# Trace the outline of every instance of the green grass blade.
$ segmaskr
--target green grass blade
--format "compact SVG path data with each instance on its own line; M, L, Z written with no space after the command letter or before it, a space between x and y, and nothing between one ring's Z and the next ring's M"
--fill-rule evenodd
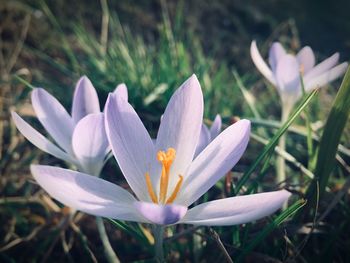
M297 108L282 127L278 130L274 137L270 140L269 144L265 147L263 151L258 157L251 167L250 168L243 176L239 181L236 186L235 193L238 194L238 193L242 187L248 180L251 175L266 156L270 151L272 151L277 144L280 137L286 132L288 128L304 109L311 101L317 93L319 91L315 90L314 91L304 98Z
M248 253L250 252L258 245L276 228L295 213L300 209L306 204L306 200L299 200L289 207L278 216L259 233L254 239L254 240L245 247L242 252L237 259L237 262L241 262Z
M129 234L141 242L144 246L151 247L153 246L148 242L148 241L146 237L139 231L136 230L132 227L126 223L122 221L108 218L109 221L118 228L125 232Z
M316 202L317 181L319 182L320 198L322 198L322 196L325 191L330 176L335 164L336 160L335 158L342 134L348 119L350 112L350 68L348 68L339 90L337 94L326 122L322 137L320 142L315 171L315 179L309 187L306 196L308 200L308 207L313 207Z

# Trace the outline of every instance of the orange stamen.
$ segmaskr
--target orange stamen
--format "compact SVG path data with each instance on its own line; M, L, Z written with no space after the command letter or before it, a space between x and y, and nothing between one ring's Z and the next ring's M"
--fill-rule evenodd
M157 204L158 202L157 197L153 189L152 184L149 173L148 172L145 174L147 189L152 201Z
M168 148L167 152L161 151L157 152L157 157L158 161L162 164L162 169L160 181L160 185L159 202L164 203L166 199L168 186L169 182L170 170L172 164L175 158L176 153L175 149L171 148Z
M183 176L181 175L179 175L179 179L177 183L173 192L166 202L166 204L170 204L171 203L175 200L180 189L183 181Z

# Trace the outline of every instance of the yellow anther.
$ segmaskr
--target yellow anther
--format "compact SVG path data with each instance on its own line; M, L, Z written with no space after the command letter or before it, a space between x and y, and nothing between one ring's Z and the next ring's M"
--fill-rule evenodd
M152 201L157 204L159 203L164 204L169 204L173 202L177 196L182 184L183 178L180 174L179 179L172 193L168 199L167 198L168 187L169 183L170 171L171 165L173 164L176 154L175 148L168 148L166 152L164 151L157 151L157 160L161 163L162 167L161 175L160 179L160 183L159 200L153 189L152 184L149 173L145 173L146 182L149 195Z
M166 204L170 204L171 203L175 200L180 189L183 181L183 176L181 175L179 175L179 179L177 183L173 192L169 198L167 199Z
M147 173L145 174L147 189L152 201L157 204L158 202L157 197L153 189L152 184L149 173Z
M161 151L157 152L157 157L158 161L162 164L162 170L161 174L160 183L159 202L164 203L166 199L168 186L169 182L170 170L172 164L175 158L176 153L175 149L171 148L168 148L167 152Z

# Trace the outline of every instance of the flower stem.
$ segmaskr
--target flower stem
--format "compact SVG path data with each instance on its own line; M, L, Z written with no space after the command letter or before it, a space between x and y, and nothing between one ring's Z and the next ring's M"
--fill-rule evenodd
M283 182L286 180L286 176L285 161L284 157L280 155L278 155L277 158L277 176L276 183L278 183L278 184ZM291 109L288 107L283 107L282 105L282 111L281 122L282 126L288 119ZM285 133L280 137L278 146L281 151L285 151L286 149L286 133Z
M102 218L100 217L96 217L96 222L98 231L104 248L104 252L107 260L109 263L119 263L120 261L116 254L115 253L109 241Z
M154 235L155 245L154 243L155 249L155 257L157 262L161 263L165 262L164 253L163 241L164 239L164 226L156 225L154 227Z

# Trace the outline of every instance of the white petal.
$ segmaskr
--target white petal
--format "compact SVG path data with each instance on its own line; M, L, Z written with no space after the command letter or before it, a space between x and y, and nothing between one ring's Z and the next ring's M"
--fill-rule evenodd
M16 113L15 112L11 112L12 118L17 128L22 134L25 138L29 140L30 142L41 150L50 154L59 159L66 161L66 162L76 164L76 160L75 160L70 156L59 148L38 132L33 128L26 122Z
M315 63L315 56L312 50L309 46L306 46L300 50L297 55L297 59L304 72L304 74L306 74L314 67Z
M278 90L280 94L282 100L283 106L290 105L294 105L296 101L300 99L302 92L300 84L300 76L299 65L296 58L291 55L285 55L278 63L276 71L276 78L278 85Z
M73 133L72 144L75 155L80 161L82 170L81 171L89 174L98 176L101 170L104 163L104 159L108 152L108 146L109 146L105 130L104 119L103 113L96 113L94 114L90 114L86 116L78 122Z
M143 216L144 217L154 224L165 225L175 224L177 222L185 215L187 211L187 207L186 207L179 205L172 205L174 204L166 205L160 205L152 203L146 202L135 202L134 204L136 208Z
M92 215L123 220L143 222L147 222L136 210L133 205L136 200L129 192L118 186L102 179L82 173L56 167L37 165L31 165L31 171L35 179L44 190L50 194L54 198L67 206Z
M52 138L56 141L58 145L62 147L67 153L72 154L71 141L74 126L72 118L70 116L61 104L51 95L42 88L37 88L32 91L32 104L36 114L39 120L44 127L48 132Z
M273 72L275 72L279 60L285 55L286 55L286 52L282 45L278 42L274 42L270 48L269 51L269 63Z
M228 172L229 172L238 161L240 159L246 148L249 140L250 130L250 121L246 120L240 120L226 129L212 142L202 151L192 164L188 173L184 178L184 181L178 196L175 200L175 203L188 206L194 202L207 191L220 179Z
M264 77L274 85L276 85L276 83L275 79L271 70L265 62L261 56L257 47L255 39L251 44L250 51L251 57L254 63L258 70L262 73Z
M149 172L153 162L156 163L156 155L154 145L146 129L135 111L130 104L121 97L118 97L110 94L106 104L105 119L106 131L108 139L114 155L128 183L138 198L144 201L150 201L146 186L145 173Z
M217 114L212 125L210 129L210 139L211 141L215 139L220 133L222 128L222 120L220 115L218 114Z
M187 81L183 83L181 87L174 93L169 102L164 113L157 136L156 147L157 150L166 150L170 147L176 149L176 157L172 165L170 173L175 176L170 176L169 183L169 188L172 189L176 184L179 174L184 175L193 159L200 134L203 117L203 97L200 85L196 76L192 75Z
M82 118L89 114L94 113L100 113L100 108L98 96L96 91L90 80L86 76L82 76L79 80L76 85L73 99L72 108L72 117L75 124L79 122Z
M306 91L310 91L317 88L321 87L325 85L342 76L345 72L349 64L345 62L325 72L320 75L305 82L305 87Z
M179 222L182 223L200 225L234 225L246 223L260 219L273 213L280 208L281 208L285 201L289 198L291 194L285 190L270 192L250 195L233 197L209 202L196 206L188 211L184 218Z
M306 82L311 79L327 71L333 67L338 63L339 59L339 53L335 53L330 57L318 64L308 72L305 74L304 78L304 82Z

